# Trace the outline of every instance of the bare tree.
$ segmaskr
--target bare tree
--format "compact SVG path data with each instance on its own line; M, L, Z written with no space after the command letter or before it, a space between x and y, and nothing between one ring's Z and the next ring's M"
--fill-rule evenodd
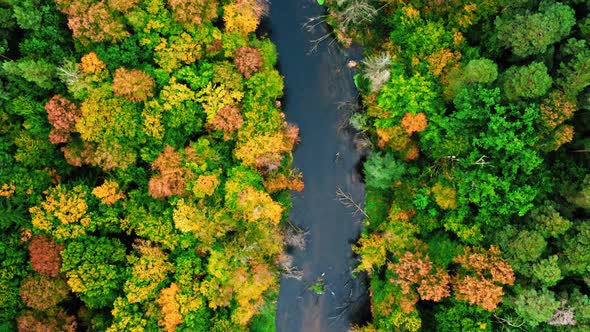
M378 92L389 80L391 75L390 72L390 67L392 63L391 55L384 53L375 55L366 57L362 62L364 66L363 71L365 77L371 81L371 87L370 85L371 92Z

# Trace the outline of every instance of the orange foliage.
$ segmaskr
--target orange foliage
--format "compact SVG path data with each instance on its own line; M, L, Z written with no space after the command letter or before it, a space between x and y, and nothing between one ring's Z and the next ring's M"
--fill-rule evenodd
M81 57L80 67L81 71L86 74L97 74L101 72L106 69L106 64L98 58L95 52L91 52Z
M267 264L261 263L253 263L250 269L250 273L243 271L237 273L237 277L232 279L229 286L235 289L235 298L238 304L238 308L233 312L232 319L242 325L246 325L264 303L263 295L268 289L274 285L276 281L276 277Z
M294 124L290 124L285 122L283 128L283 132L285 136L286 139L293 145L297 144L300 140L299 135L299 128L298 126Z
M502 299L503 293L502 287L497 285L491 281L481 277L464 276L456 279L454 282L453 287L456 299L465 300L472 304L481 306L484 309L491 311L495 309Z
M420 132L427 128L427 119L424 113L421 112L415 115L410 113L406 113L402 119L401 124L404 129L408 135L412 135L412 133L416 132Z
M69 288L64 280L59 278L50 278L42 275L38 275L34 277L28 276L20 286L19 294L24 303L29 307L41 311L45 311L53 308L60 302L66 298L69 293Z
M112 88L115 95L124 97L128 100L133 102L144 101L153 96L153 91L155 84L153 79L148 74L136 69L128 70L124 68L118 68L115 72Z
M63 244L57 244L50 238L43 235L34 235L32 238L28 248L32 269L37 272L37 273L51 277L55 277L60 273L61 259L60 253L64 248Z
M417 143L413 141L411 141L407 149L404 151L405 153L403 160L407 161L410 160L415 160L419 157L420 153L419 147Z
M443 48L438 50L426 57L426 60L428 64L429 71L432 75L436 77L441 76L445 72L447 72L449 67L458 62L461 56L461 54L457 52L454 53L450 50L446 48Z
M182 323L182 317L180 314L180 306L176 298L176 295L180 289L176 283L172 283L169 287L161 290L160 295L157 301L161 309L161 312L164 318L159 321L160 326L164 327L165 331L169 332L173 332L176 330L176 326Z
M237 49L236 50L236 54L234 59L234 63L239 72L243 74L246 79L250 78L252 74L258 72L262 68L263 62L262 58L259 53L258 49L251 47L242 47Z
M53 127L50 132L49 137L50 142L54 144L65 143L71 140L70 133L74 131L77 122L81 116L81 112L74 103L59 95L55 95L49 100L45 106L45 109L48 114L48 121Z
M83 44L87 45L91 42L116 41L120 41L129 35L120 19L115 17L104 1L97 2L89 1L55 0L59 9L68 16L68 26L72 31L73 37L80 40Z
M222 130L224 133L224 139L230 139L230 135L242 126L243 122L243 118L240 112L238 107L233 105L226 105L221 108L216 114L211 123L212 128L216 130Z
M425 278L421 280L420 284L417 290L420 295L421 299L426 300L431 300L437 302L446 297L450 296L450 290L449 286L451 279L449 275L445 271L438 267L436 272L428 274Z
M399 284L402 288L402 294L409 294L413 285L417 284L429 274L432 268L432 263L428 257L429 256L422 257L422 253L418 252L417 253L405 252L404 256L400 257L398 263L392 265L393 271L398 275L397 279L391 281Z
M540 121L546 126L551 129L556 128L558 125L571 118L577 109L576 103L565 95L567 94L560 91L554 91L550 93L548 98L544 100L540 107L541 109L541 114Z
M443 186L440 182L437 182L432 189L436 203L443 209L453 209L457 208L457 202L456 200L457 192L455 189Z
M283 174L272 176L266 179L263 184L269 193L273 193L282 190L287 189L296 191L301 192L304 188L304 183L302 179L302 174L298 174L294 176L290 177Z
M574 136L574 130L573 126L569 125L562 125L557 128L553 134L553 140L551 143L551 147L553 148L553 152L557 150L564 144L572 141Z
M413 252L405 252L404 256L402 256L396 264L391 264L387 267L391 269L397 274L397 278L389 280L398 284L402 287L402 294L406 295L401 302L402 307L407 314L414 309L413 306L418 300L417 292L422 300L431 300L437 302L450 295L450 277L447 272L440 268L433 270L433 265L428 256L424 256L421 252L411 253Z
M181 157L172 147L166 146L164 150L156 159L152 164L152 169L156 170L160 173L150 179L148 189L150 195L155 198L163 198L175 195L183 195L186 191L186 183L185 179L189 174L190 171L183 167Z
M93 162L94 158L94 152L95 148L91 145L87 143L83 143L82 145L74 144L70 144L66 146L61 148L67 163L76 167L80 167L84 164L89 164Z
M125 198L125 195L119 190L119 186L117 182L109 180L106 180L102 185L97 187L93 189L92 194L99 198L103 204L107 205L111 205L121 199Z
M376 132L379 138L378 142L378 146L381 148L388 146L392 148L397 151L402 151L408 148L411 142L411 140L402 126L395 126L394 127L384 128L377 128Z
M16 192L16 187L12 184L2 184L2 186L0 188L0 197L4 197L9 198Z
M481 248L476 249L469 247L466 248L463 254L454 258L454 262L461 264L462 268L466 270L467 275L460 275L456 277L453 283L453 288L457 299L469 301L472 304L476 304L487 310L493 310L501 302L503 293L502 284L512 285L515 279L512 268L501 256L501 251L492 245L489 250Z
M415 304L418 302L419 298L417 294L413 291L412 292L398 299L397 298L400 307L404 313L410 313L415 310Z
M172 14L175 21L188 28L189 28L193 25L200 25L209 23L217 17L217 12L218 0L166 0L172 10Z

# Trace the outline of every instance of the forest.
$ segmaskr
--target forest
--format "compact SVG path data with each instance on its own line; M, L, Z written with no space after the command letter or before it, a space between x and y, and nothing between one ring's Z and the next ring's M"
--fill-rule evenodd
M275 68L277 57L275 46L256 31L269 6L265 0L7 0L0 4L0 331L272 331L279 276L276 261L283 248L284 222L291 204L289 190L303 190L302 176L291 169L291 151L298 140L298 127L286 122L278 101L283 93L283 79Z
M260 27L271 4L265 0L0 0L0 331L70 332L79 331L275 331L275 313L286 237L290 236L291 191L304 191L303 175L291 167L300 129L282 113L283 78L277 68L277 49ZM359 332L419 331L589 331L590 322L590 3L586 0L309 0L309 5L325 5L331 33L343 47L362 46L363 56L354 76L361 106L348 120L372 149L363 165L365 194L363 232L352 248L359 259L354 274L366 273L370 277L371 321L350 329Z
M341 45L362 45L365 53L355 78L363 108L351 116L349 123L369 139L373 150L364 164L366 207L365 230L353 249L361 257L357 272L366 271L370 277L372 322L355 331L590 331L590 177L589 170L590 135L590 2L582 0L545 1L527 0L325 0L329 12L326 17Z

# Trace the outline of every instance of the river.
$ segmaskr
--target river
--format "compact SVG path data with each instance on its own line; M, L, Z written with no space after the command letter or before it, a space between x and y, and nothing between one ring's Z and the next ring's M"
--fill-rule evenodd
M293 256L295 266L303 272L301 280L282 276L276 315L277 332L303 331L344 332L353 323L361 323L368 318L370 308L367 291L366 277L363 273L353 278L352 272L356 262L351 246L358 239L361 229L362 217L336 199L336 192L339 187L357 202L364 201L364 186L358 171L361 155L355 147L353 133L339 128L345 112L337 106L346 101L356 104L357 96L350 69L346 65L349 59L346 53L339 49L336 42L326 39L314 50L312 41L329 33L326 24L319 24L310 32L302 27L309 19L323 15L325 10L314 0L274 0L264 29L278 48L279 69L284 77L285 87L284 110L288 121L297 124L300 129L301 142L294 152L294 167L304 172L305 190L301 193L293 193L293 206L290 216L291 223L308 232L306 250L290 248L287 253ZM323 295L309 289L323 274Z

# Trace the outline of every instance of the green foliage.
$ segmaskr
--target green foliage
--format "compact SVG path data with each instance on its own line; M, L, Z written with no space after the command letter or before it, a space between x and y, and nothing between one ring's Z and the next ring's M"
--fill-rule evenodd
M548 258L540 261L532 267L534 278L538 281L543 285L550 287L556 285L562 278L561 271L558 265L558 255L553 255Z
M454 300L450 300L447 306L438 308L435 316L437 331L446 332L452 332L459 331L463 332L480 331L492 331L491 313L478 306L468 305L466 302Z
M528 99L540 97L546 94L552 84L552 79L547 72L547 67L542 62L533 62L532 64L522 67L509 67L503 74L503 91L507 98L512 101L519 98Z
M546 52L549 46L559 41L568 35L576 22L574 9L564 4L557 2L553 3L549 2L543 2L539 8L539 12L533 14L529 13L518 13L510 14L510 11L494 20L498 40L504 45L511 48L513 53L518 56L523 57Z
M406 172L406 167L402 162L398 160L391 154L372 153L364 164L365 182L368 188L383 189L390 189L395 181L399 180Z
M420 112L425 112L427 116L436 112L435 101L437 97L437 93L433 89L432 82L422 75L418 74L408 77L399 71L394 71L391 75L391 80L384 86L379 95L378 100L379 106L391 114L388 119L378 120L374 124L379 128L385 128L390 127L394 124L393 119L399 120L405 113L416 114Z
M516 296L510 300L510 304L518 315L530 326L534 328L540 324L547 321L560 306L560 302L555 297L554 293L546 289L543 289L538 291L534 289L525 289L518 292Z
M396 331L410 329L401 323L417 312L424 320L422 330L451 331L479 331L528 329L543 331L565 330L582 331L588 329L587 321L579 323L572 305L567 303L573 285L588 281L588 203L586 171L589 122L578 110L588 108L586 89L589 85L588 8L582 1L523 1L508 3L501 1L468 1L432 3L427 1L388 2L368 25L345 26L341 17L350 2L340 1L328 2L329 19L339 40L349 44L351 39L364 44L366 54L379 54L381 59L389 59L382 89L368 87L373 82L362 75L355 78L366 111L352 116L358 128L367 132L373 143L372 157L399 153L411 166L392 182L385 164L366 162L366 210L371 219L365 221L366 231L354 248L362 256L359 268L371 272L373 324L365 330ZM399 249L414 253L427 251L432 262L453 271L458 268L453 264L467 243L477 247L490 244L500 247L507 264L500 268L515 272L514 288L503 289L510 294L490 312L456 299L468 298L472 303L501 300L504 291L458 277L450 283L454 298L437 303L422 302L416 294L392 286L389 259L396 260ZM417 125L409 115L425 114L427 126L417 134L408 128ZM582 287L580 303L584 303L587 289ZM363 64L373 62L373 57L367 57ZM469 260L477 266L476 255ZM497 281L501 273L492 271Z
M119 240L102 237L87 237L68 243L62 253L62 271L68 278L67 282L73 292L77 293L87 306L92 309L110 307L114 301L121 293L123 283L126 278L124 265L126 249Z
M37 60L31 59L23 59L18 61L10 61L2 63L2 69L8 74L23 78L27 81L34 83L39 87L45 89L51 89L55 83L56 73L56 67L52 64L42 59Z

